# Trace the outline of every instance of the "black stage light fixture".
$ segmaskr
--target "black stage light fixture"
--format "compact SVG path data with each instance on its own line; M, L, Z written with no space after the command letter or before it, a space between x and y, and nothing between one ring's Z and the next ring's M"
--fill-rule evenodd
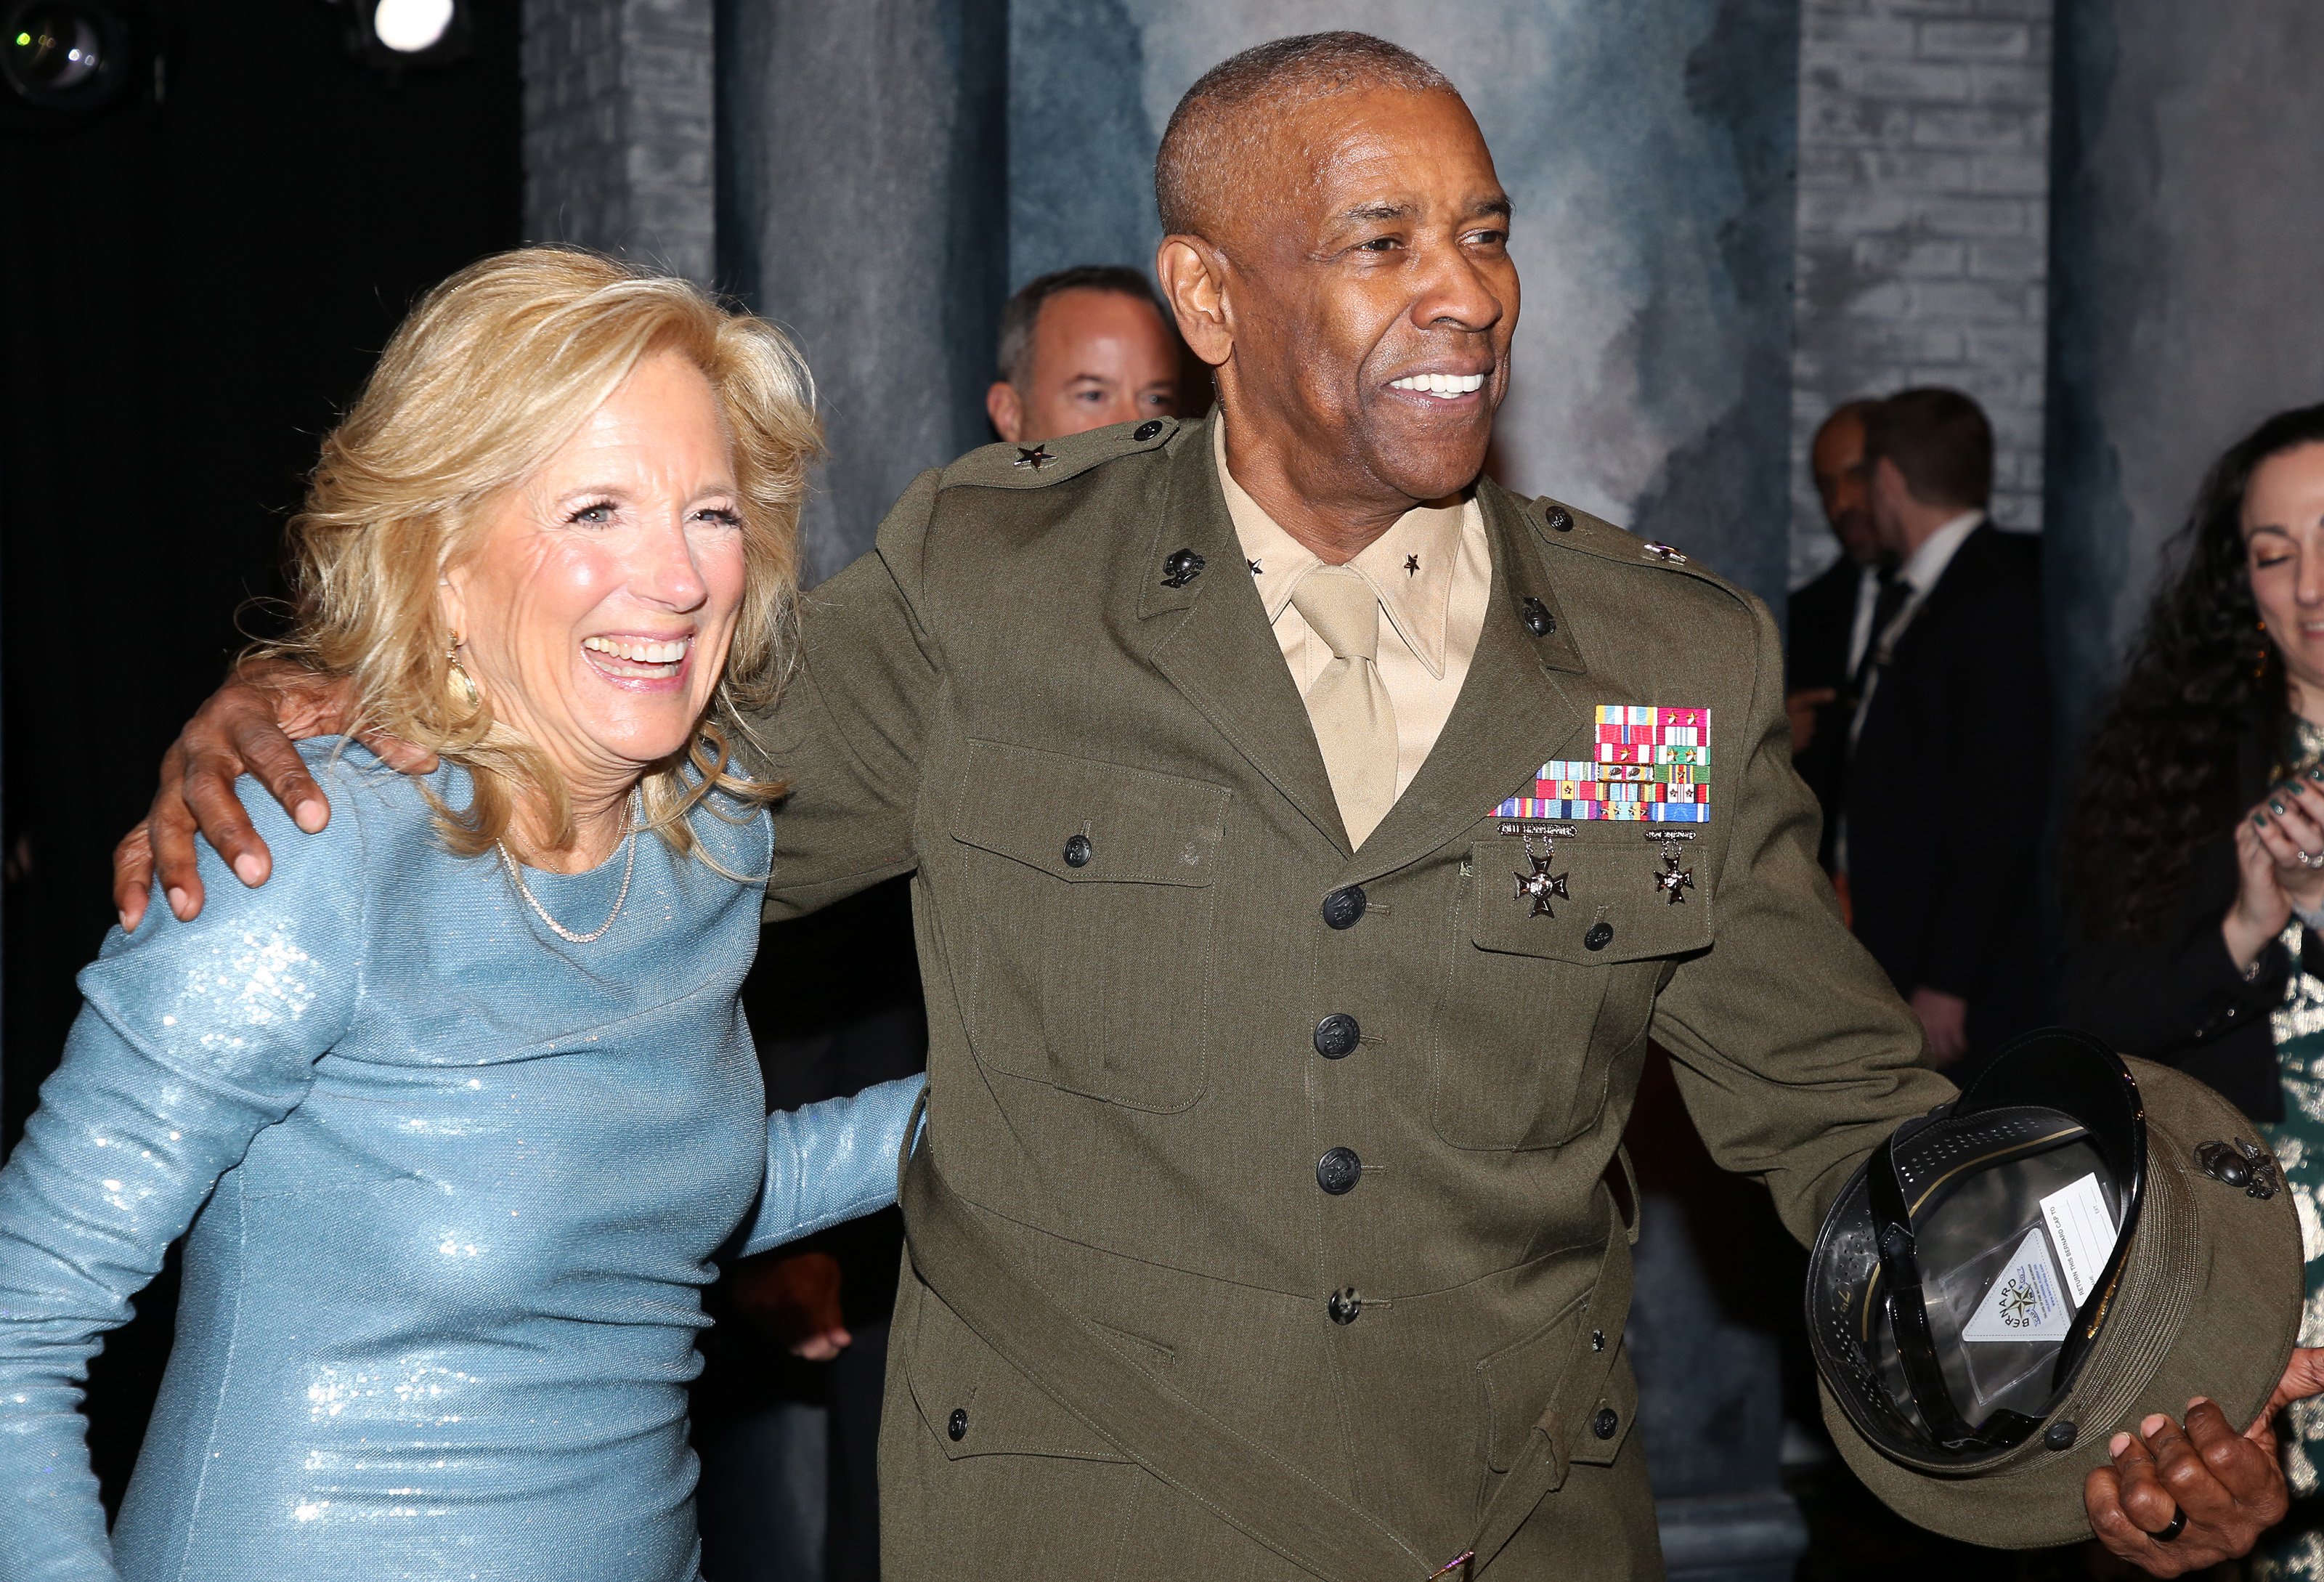
M132 42L128 29L116 13L95 0L18 0L0 5L0 80L11 97L37 110L71 116L100 110L117 97L130 76Z
M471 0L349 0L349 48L373 66L394 75L405 70L451 65L466 57L472 39Z

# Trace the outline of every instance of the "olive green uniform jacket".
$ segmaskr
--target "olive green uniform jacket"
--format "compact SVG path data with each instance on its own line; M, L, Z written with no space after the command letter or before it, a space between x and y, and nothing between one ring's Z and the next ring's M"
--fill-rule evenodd
M1463 691L1427 762L1360 850L1351 855L1314 734L1239 550L1203 424L1162 423L1055 440L1038 467L997 445L915 481L864 558L805 597L802 668L764 729L774 771L789 782L766 912L785 919L908 870L928 1008L930 1161L1006 1259L1210 1421L1367 1513L1410 1550L1414 1582L1473 1541L1486 1502L1515 1468L1539 1461L1554 1486L1489 1568L1507 1578L1657 1576L1661 1565L1617 1312L1589 1310L1592 1287L1629 1257L1607 1177L1650 1037L1671 1051L1688 1108L1720 1165L1763 1181L1803 1239L1858 1162L1898 1122L1951 1096L1924 1069L1916 1023L1846 930L1816 862L1817 806L1791 769L1778 636L1757 600L1583 513L1478 486L1494 563L1491 602ZM897 1312L881 1461L886 1575L894 1582L1045 1577L1264 1579L1307 1574L1148 1471L1008 1361L908 1269ZM1655 882L1661 850L1637 822L1582 822L1554 848L1569 894L1543 917L1513 894L1526 856L1492 813L1551 760L1591 758L1597 705L1710 708L1712 811L1681 854L1694 884L1673 904ZM1360 1161L1351 1189L1326 1191L1318 1161L1342 1148ZM1368 902L1351 927L1331 926L1324 898L1354 884ZM1352 1017L1361 1041L1330 1059L1318 1022Z

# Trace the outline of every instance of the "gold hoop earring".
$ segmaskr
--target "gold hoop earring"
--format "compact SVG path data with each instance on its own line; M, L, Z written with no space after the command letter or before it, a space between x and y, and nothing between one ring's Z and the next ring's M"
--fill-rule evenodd
M462 644L462 638L456 634L453 634L445 657L451 671L465 690L467 705L471 709L482 708L483 700L480 690L457 658L457 650Z

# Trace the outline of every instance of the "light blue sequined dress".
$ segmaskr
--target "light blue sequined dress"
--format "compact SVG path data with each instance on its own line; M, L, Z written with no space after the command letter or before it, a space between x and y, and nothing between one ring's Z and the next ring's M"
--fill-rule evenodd
M685 1402L713 1254L745 1226L752 1252L890 1203L918 1079L770 1118L736 994L758 939L760 892L645 835L614 926L593 944L568 943L541 922L493 858L456 859L438 842L416 785L355 748L321 741L303 748L335 810L323 835L303 836L257 791L244 799L276 856L272 881L248 891L205 848L206 911L182 925L157 901L134 936L114 931L80 980L86 1007L0 1183L0 1576L11 1581L281 1582L687 1582L697 1568ZM176 1346L110 1549L78 1410L87 1362L189 1226ZM541 904L574 932L594 930L613 907L625 864L620 855L586 874L526 874ZM765 813L727 822L704 810L693 821L708 854L736 874L764 874L771 840ZM447 767L430 782L454 807L467 800L466 776Z

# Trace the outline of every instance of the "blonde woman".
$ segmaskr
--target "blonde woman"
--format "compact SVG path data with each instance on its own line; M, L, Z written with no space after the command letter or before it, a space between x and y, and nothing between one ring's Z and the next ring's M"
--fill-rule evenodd
M273 882L244 890L205 851L211 904L191 923L155 904L82 975L86 1008L0 1184L0 1576L55 1580L535 1578L686 1582L696 1574L684 1396L712 1254L740 1229L752 1251L889 1203L918 1081L770 1118L735 993L755 948L773 788L742 777L729 754L782 674L804 468L817 441L807 371L770 325L723 312L692 288L576 253L530 249L484 261L432 292L394 337L357 406L327 440L294 538L300 604L290 651L353 680L358 718L443 760L433 774L410 779L344 740L300 749L337 812L318 837L277 839ZM108 1542L78 1407L88 1360L189 1225L176 1349L117 1527Z

